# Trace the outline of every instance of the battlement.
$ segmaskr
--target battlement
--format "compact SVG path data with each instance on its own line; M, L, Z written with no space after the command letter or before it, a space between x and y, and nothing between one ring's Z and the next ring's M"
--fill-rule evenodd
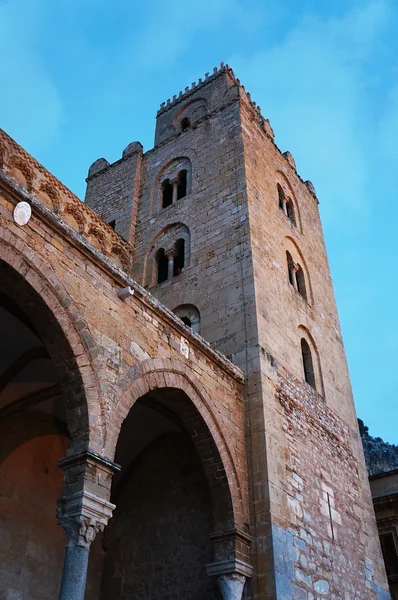
M132 247L123 239L91 209L87 206L64 185L0 128L0 170L9 178L36 198L71 227L85 238L95 248L113 260L126 271L130 271L132 256Z
M227 64L221 62L219 67L215 66L211 75L207 72L203 78L199 78L197 82L192 82L190 88L189 86L185 87L184 91L180 91L178 94L174 95L172 99L168 98L166 102L161 103L160 108L157 113L157 115L162 114L180 102L185 101L195 92L212 81L223 73L227 73L241 89L246 95L249 102L256 112L261 116L261 108L252 100L249 92L246 92L245 87L241 85L240 81L236 76L232 68Z
M243 96L260 122L264 123L268 134L273 138L273 133L268 121L261 115L261 109L252 99L250 94L241 83L229 65L221 63L219 67L214 67L212 74L206 73L204 77L192 83L170 99L162 103L157 113L157 126L155 138L155 146L179 131L175 120L180 117L180 111L185 113L184 106L188 107L196 101L194 121L197 122L229 102L233 98L237 100ZM224 81L216 82L224 76ZM198 103L198 99L202 100L202 104ZM230 92L232 87L236 92Z

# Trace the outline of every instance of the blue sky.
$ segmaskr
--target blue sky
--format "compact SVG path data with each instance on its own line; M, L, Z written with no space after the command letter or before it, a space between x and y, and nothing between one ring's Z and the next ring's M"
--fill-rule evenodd
M395 0L346 1L287 0L202 0L201 4L179 0L137 2L100 0L0 0L0 58L3 84L0 96L1 126L79 196L83 197L88 166L102 155L111 162L118 159L126 144L139 139L147 150L152 147L156 111L161 103L223 61L231 65L273 126L279 148L293 152L302 179L311 179L317 190L358 413L370 427L370 433L398 444L398 371L396 364L398 349L398 262L394 260L397 239L398 141L398 5Z

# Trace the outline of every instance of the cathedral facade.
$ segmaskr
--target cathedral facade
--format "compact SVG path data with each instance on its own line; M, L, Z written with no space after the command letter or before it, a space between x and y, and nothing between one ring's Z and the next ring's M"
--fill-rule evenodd
M390 598L376 527L315 190L298 175L292 155L277 148L272 128L229 67L224 65L162 105L157 115L154 148L144 153L139 141L128 145L114 164L101 157L89 169L84 204L3 131L0 136L0 481L0 597L9 600L133 600L218 600L321 600L386 600Z

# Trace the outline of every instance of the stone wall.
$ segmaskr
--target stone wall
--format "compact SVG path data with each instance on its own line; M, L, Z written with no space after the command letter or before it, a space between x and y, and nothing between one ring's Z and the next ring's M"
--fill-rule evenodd
M185 599L210 600L213 596L215 582L206 576L205 566L212 561L212 549L209 534L213 531L211 501L209 490L200 461L189 439L181 433L169 433L153 442L135 461L111 497L118 506L106 534L105 542L106 554L101 600L131 600L138 597L144 600Z

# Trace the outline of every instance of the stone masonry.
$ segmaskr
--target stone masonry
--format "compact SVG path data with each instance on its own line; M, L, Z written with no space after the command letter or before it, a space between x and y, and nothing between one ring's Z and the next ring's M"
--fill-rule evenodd
M65 474L59 490L58 519L69 539L64 563L53 564L47 592L20 591L21 577L12 568L13 522L20 507L6 494L1 522L0 546L8 581L0 586L0 597L49 600L60 585L62 598L91 598L206 598L280 600L387 600L389 596L358 429L346 361L314 187L298 176L292 155L277 148L271 126L229 67L224 65L162 105L157 115L154 148L144 153L140 142L131 143L113 165L101 157L89 169L84 204L3 132L0 137L0 263L6 307L15 306L41 338L59 375L66 427L53 453L55 465L66 436L70 443L60 464ZM28 202L33 214L24 226L14 222L14 209L20 202ZM30 550L26 589L35 590L34 559ZM0 481L10 481L10 469L2 470L2 456L13 456L0 445ZM40 538L41 562L53 550ZM0 407L5 420L15 419L15 432L20 427L18 418ZM27 549L21 549L19 569L23 570Z

